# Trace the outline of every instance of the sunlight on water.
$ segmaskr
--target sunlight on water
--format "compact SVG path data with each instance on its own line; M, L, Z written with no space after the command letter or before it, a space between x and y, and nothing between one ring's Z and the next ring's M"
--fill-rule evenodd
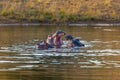
M0 33L4 34L0 39L1 39L0 46L0 75L1 79L10 80L14 80L18 79L18 75L23 77L19 77L20 80L35 80L44 79L48 80L50 78L55 78L54 80L58 79L59 76L62 76L63 79L59 78L62 80L69 80L67 79L74 80L89 80L87 79L94 80L109 80L103 76L107 76L111 77L110 73L114 68L116 72L112 71L115 73L111 75L117 75L117 74L120 70L120 44L120 36L119 38L120 33L119 28L110 28L104 27L106 28L100 27L90 27L92 28L85 27L75 27L70 30L74 30L73 31L69 31L66 26L64 30L66 30L68 34L72 34L77 37L81 38L81 42L85 44L85 47L78 48L68 49L64 47L66 45L63 45L63 48L59 49L39 50L38 51L35 47L36 42L37 43L46 36L50 33L49 31L48 33L45 27L41 27L37 29L33 27L28 28L28 27L23 29L20 27L16 28L15 26L15 32L13 33L9 30L10 32L6 33L8 32L4 30ZM6 76L9 78L4 77L7 71L9 75L13 75L12 76ZM99 79L98 76L102 76L106 79ZM9 37L14 40L8 40L8 35ZM31 78L27 77L29 76L34 76ZM20 33L16 36L15 33ZM52 31L56 31L51 29L51 33ZM7 33L12 33L9 35ZM15 74L19 72L20 74ZM89 77L92 75L94 77ZM5 73L3 75L2 71L3 72ZM42 35L39 33L43 33ZM0 28L0 29L4 29L3 28ZM57 30L58 28L55 29ZM80 29L81 31L78 30ZM46 76L47 78L44 77Z
M107 60L100 59L100 57L115 56L120 56L120 49L105 49L99 50L95 49L89 49L96 46L99 46L94 44L98 43L100 44L105 43L103 44L113 43L118 43L119 41L110 41L105 42L99 41L92 41L88 42L86 41L82 41L85 45L86 46L82 48L75 50L77 49L66 49L68 48L57 49L57 52L56 49L43 50L39 50L35 49L35 45L26 44L18 45L12 45L12 47L1 47L0 53L1 52L3 52L7 54L11 53L14 55L10 56L1 56L0 59L4 59L0 61L0 64L6 63L17 64L34 64L38 64L59 65L63 65L61 64L68 65L80 65L80 68L107 68L120 67L119 62L117 61L113 61L111 62ZM4 69L5 71L14 70L20 70L24 68L27 69L32 69L34 67L40 67L37 65L27 65L25 66L17 66L13 68ZM54 57L58 58L63 57L61 58L67 57L65 58L67 59L58 61L56 58L54 61L54 58L49 60L50 57ZM78 58L80 57L83 58L83 59ZM69 61L65 61L68 59L69 59ZM11 61L8 60L11 59ZM0 70L3 71L3 69ZM88 59L86 58L89 57ZM85 61L80 61L83 60ZM115 66L110 66L113 65ZM5 59L7 60L4 60Z

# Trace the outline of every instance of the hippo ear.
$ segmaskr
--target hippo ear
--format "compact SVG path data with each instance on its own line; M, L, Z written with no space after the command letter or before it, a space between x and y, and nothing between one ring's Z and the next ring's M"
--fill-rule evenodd
M66 35L66 32L64 32L64 35Z

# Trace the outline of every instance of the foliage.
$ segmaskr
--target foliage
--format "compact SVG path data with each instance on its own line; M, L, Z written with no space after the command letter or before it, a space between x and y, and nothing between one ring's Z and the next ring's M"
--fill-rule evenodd
M120 20L120 0L101 0L103 1L95 0L1 0L0 3L0 17L4 17L10 19L12 19L20 21L38 22L71 22L82 21L89 20L87 21L98 20Z

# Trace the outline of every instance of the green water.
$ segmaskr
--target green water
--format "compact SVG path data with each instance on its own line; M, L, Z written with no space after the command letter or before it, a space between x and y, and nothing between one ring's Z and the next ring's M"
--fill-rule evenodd
M67 26L57 27L47 26L49 27L43 26L24 26L26 27L20 26L15 26L11 27L0 27L0 48L1 46L0 53L0 80L119 80L120 74L120 27L71 27ZM88 45L91 45L88 47L80 49L81 51L82 52L72 53L57 53L47 52L42 53L42 51L37 50L33 49L29 49L24 46L28 45L27 46L31 45L34 46L36 41L46 39L47 35L54 32L59 29L64 30L67 34L71 34L76 37L78 37L84 42ZM6 48L10 47L13 48L13 47L18 49L13 51L8 49L3 50L2 47Z

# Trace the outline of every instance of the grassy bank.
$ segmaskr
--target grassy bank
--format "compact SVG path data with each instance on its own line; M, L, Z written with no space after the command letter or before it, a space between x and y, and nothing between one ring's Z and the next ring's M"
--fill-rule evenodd
M0 3L0 22L2 23L13 22L33 22L37 23L41 22L48 23L56 23L63 22L61 23L68 22L73 22L96 21L105 21L109 22L115 21L119 22L120 20L120 0L85 0L1 0Z

